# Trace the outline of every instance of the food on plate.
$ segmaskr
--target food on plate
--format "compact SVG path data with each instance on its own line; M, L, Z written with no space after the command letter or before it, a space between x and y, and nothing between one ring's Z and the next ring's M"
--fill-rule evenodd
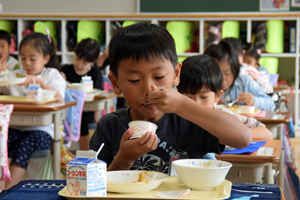
M19 78L21 78L25 77L25 76L21 74L17 74L15 75Z

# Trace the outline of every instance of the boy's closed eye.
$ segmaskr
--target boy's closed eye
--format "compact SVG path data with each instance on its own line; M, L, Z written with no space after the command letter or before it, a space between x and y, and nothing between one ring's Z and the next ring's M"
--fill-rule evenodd
M167 75L165 75L161 76L155 77L155 79L162 79Z
M127 80L132 83L136 83L140 81L140 79L135 79L137 80Z

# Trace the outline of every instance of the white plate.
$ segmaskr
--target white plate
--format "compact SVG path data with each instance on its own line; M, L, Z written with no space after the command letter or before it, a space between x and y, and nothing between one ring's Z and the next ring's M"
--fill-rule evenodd
M7 68L6 70L1 72L0 75L0 77L6 76L9 72L9 70Z
M152 190L160 186L164 179L165 179L169 176L168 175L163 173L157 172L143 171L128 170L124 171L111 171L107 172L107 191L109 192L122 193L135 193ZM139 182L137 182L140 176L144 176L143 177Z
M0 86L15 85L23 83L27 78L28 77L24 77L22 78L17 78L11 79L0 81Z

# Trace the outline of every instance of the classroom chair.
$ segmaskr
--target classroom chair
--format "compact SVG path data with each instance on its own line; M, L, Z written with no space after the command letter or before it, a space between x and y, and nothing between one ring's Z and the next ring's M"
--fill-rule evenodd
M65 92L65 101L77 101L77 105L69 108L68 107L66 115L66 119L64 122L64 132L67 134L64 138L65 141L75 142L79 140L80 134L81 117L82 111L85 95L86 94L82 91L71 89L66 89ZM39 150L34 152L30 157L29 164L26 172L24 176L24 179L35 179L42 166L51 150L50 149L47 149L43 150Z

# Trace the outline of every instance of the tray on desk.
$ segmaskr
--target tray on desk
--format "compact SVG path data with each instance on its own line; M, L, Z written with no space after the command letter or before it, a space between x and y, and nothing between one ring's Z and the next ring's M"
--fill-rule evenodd
M96 197L98 196L85 197L69 196L67 193L67 188L65 187L57 193L61 196L63 196L69 200L76 199L167 199L165 198L161 198L157 196L156 197L156 193L166 191L177 191L184 190L188 189L185 185L181 183L178 177L168 177L159 187L151 191L141 192L142 193L124 194L112 193L108 192L106 197ZM225 199L229 197L230 197L232 184L230 181L224 180L223 183L214 190L210 191L201 191L191 190L190 193L185 196L184 199L201 199L205 200L214 199ZM176 199L174 198L167 198L170 199Z
M0 103L3 104L25 104L38 105L52 103L56 101L57 99L58 98L54 98L50 100L35 101L31 101L27 99L27 96L16 96L4 95L0 95Z

